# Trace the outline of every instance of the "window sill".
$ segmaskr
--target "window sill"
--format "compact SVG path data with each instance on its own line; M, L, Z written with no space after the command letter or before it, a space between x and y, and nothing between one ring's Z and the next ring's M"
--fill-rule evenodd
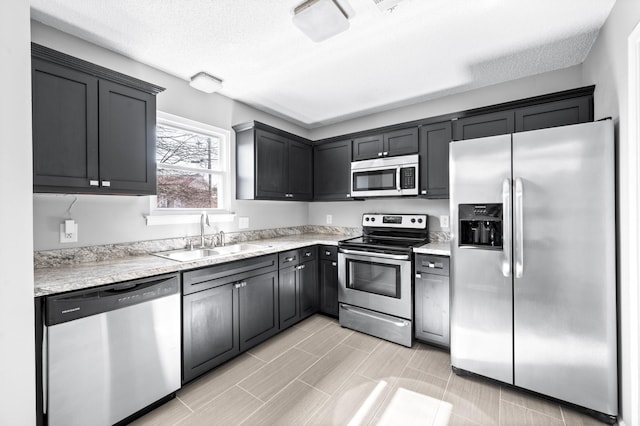
M200 223L201 219L201 214L177 214L173 213L163 214L156 213L156 214L145 215L146 224L147 226L166 225L185 224ZM223 213L209 213L208 215L210 224L211 223L234 222L236 214L233 212Z

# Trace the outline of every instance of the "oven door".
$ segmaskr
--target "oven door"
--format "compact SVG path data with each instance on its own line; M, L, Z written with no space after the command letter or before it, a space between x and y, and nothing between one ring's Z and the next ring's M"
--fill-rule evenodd
M340 249L338 270L339 286L339 302L348 304L407 319L412 319L412 281L411 274L412 262L409 254L400 254L396 255L348 249Z

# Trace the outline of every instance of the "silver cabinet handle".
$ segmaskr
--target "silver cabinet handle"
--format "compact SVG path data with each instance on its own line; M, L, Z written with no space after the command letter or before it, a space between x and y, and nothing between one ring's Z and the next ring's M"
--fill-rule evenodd
M331 254L331 252L329 251L325 251L325 255L328 256L332 255Z
M387 156L388 154L388 152L386 151L382 153L384 155L382 156Z
M409 321L401 320L392 320L385 317L382 317L355 307L349 306L344 304L340 304L340 307L345 310L356 314L372 318L381 321L387 322L399 327L405 327L411 324Z
M376 257L395 260L409 260L410 255L394 255L382 253L362 251L357 250L345 249L340 249L341 252L345 254L350 254L366 256L371 257Z
M244 281L240 283L242 287L246 287L247 286L247 282L245 281Z
M295 257L286 257L284 260L285 263L291 262L291 261L295 260Z
M110 187L111 185L110 181L104 180L103 180L101 184L102 187Z
M337 267L337 262L331 262L331 265L335 267L336 265Z
M97 180L90 180L89 183L90 186L99 186L99 181Z
M310 257L312 254L313 253L306 251L308 252L304 252L304 256L306 257Z
M510 277L511 273L511 225L512 221L511 216L511 182L508 178L503 180L502 189L503 217L503 236L502 234L503 249L502 272L504 277Z
M415 277L418 278L422 278L422 274L420 272L416 272Z
M515 249L515 277L520 279L523 275L524 269L523 234L523 199L524 195L523 190L523 183L521 178L515 178L515 212L514 210L515 217L515 235L514 239Z
M239 289L241 287L241 283L237 283L233 285L235 286L234 287L237 289Z
M351 194L346 194L346 198L350 198L351 196Z
M382 157L383 155L383 153L382 152L378 152L377 156L378 154L378 157Z
M305 266L303 263L302 265L298 265L296 268L296 269L301 270L305 268Z

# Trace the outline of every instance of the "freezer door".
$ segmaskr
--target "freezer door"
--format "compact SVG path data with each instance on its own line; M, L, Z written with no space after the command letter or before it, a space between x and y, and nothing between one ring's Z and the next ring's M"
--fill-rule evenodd
M507 222L503 228L504 249L486 249L459 247L459 225L458 208L459 204L503 203L503 183L509 195L511 173L511 134L493 137L451 142L450 147L450 212L452 223L451 292L451 358L452 366L505 382L512 383L513 374L512 281L510 269L504 266L510 255L510 227ZM503 211L509 217L510 202L507 195Z
M615 231L614 154L613 125L611 121L605 121L513 134L514 217L514 335L515 385L611 415L616 415L618 410L617 389Z

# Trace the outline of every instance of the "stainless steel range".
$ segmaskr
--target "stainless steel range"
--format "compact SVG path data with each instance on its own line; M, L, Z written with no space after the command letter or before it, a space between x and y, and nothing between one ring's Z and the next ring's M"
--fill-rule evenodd
M363 236L345 240L339 242L339 263L338 267L339 287L339 321L342 326L370 334L411 348L413 341L413 286L412 275L413 265L412 248L428 242L427 214L388 214L370 213L362 215Z

